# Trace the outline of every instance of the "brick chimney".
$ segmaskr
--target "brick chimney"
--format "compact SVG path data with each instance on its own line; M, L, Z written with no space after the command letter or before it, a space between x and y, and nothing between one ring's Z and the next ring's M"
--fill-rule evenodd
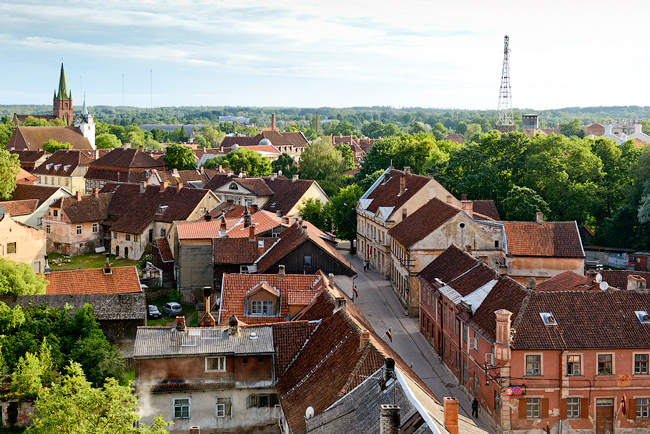
M526 289L533 291L537 290L536 289L536 279L533 277L529 277L531 278L527 278L526 285Z
M587 270L586 275L586 285L590 286L595 284L596 277L597 275L597 271L593 270Z
M453 196L451 195L447 195L446 198L446 203L448 204L452 204L452 200Z
M147 182L145 181L141 181L140 184L140 193L142 193L146 192L147 186Z
M82 196L81 191L77 191L76 193L76 197L77 201L81 201L82 200Z
M500 364L507 364L510 360L510 344L511 320L512 312L502 309L494 312L496 316L496 331L495 354L496 361Z
M444 426L447 431L451 434L459 434L458 417L458 399L451 397L444 397Z
M277 178L277 172L276 174L275 172L271 174L270 180L273 181Z
M272 113L271 118L271 130L277 131L276 124L276 117L275 113Z
M278 277L279 279L283 279L286 277L285 270L285 266L283 265L279 265L278 270Z
M175 330L178 332L185 332L186 330L185 317L183 316L177 316L176 319L176 323Z
M172 172L173 176L175 177L179 177L179 176L177 168L174 168Z
M411 167L409 166L405 166L404 169L404 174L406 175L410 175L412 174L411 169Z
M229 334L230 336L234 336L238 335L239 332L238 327L238 320L236 316L232 315L229 320L228 325L229 323Z
M98 196L99 198L99 189L97 188L93 188L92 191L93 196L97 198Z
M364 329L360 331L360 348L363 348L365 345L366 344L370 342L370 333L369 331Z
M165 181L160 184L160 191L161 193L165 191L167 189L168 185L169 184Z
M219 229L219 233L220 237L222 237L226 235L227 231L227 226L225 218L222 215Z
M401 195L405 192L406 186L405 188L406 178L404 174L401 174L400 179L400 190L399 195Z
M462 209L468 216L473 218L473 201L465 199L461 201ZM465 196L466 199L466 195L462 195Z
M537 212L536 215L536 221L538 225L543 226L544 222L544 214L541 212Z
M298 174L294 174L293 176L292 174L292 182L297 180L299 179L299 175Z
M251 220L251 216L248 210L248 208L245 208L244 216L244 228L246 228L250 227L252 222Z
M401 422L400 421L400 407L396 405L392 404L382 404L380 412L380 434L399 434Z
M176 186L176 191L178 192L183 188L183 184L182 182L178 182Z
M252 224L250 227L249 225L249 241L254 242L255 240L255 228Z

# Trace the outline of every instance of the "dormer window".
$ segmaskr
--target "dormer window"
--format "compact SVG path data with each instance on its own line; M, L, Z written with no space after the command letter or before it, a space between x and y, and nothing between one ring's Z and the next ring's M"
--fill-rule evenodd
M58 171L60 169L61 165L62 164L58 164L56 165L55 166L55 170Z
M229 189L232 190L238 190L238 185L234 182L230 184Z
M551 325L558 325L552 313L544 312L545 313L540 313L540 315L543 321L544 325L550 326Z
M251 300L251 316L272 316L274 312L274 300Z
M46 169L48 170L52 170L50 169L54 166L52 165L54 164L50 163L46 165Z
M166 211L168 208L168 206L166 205L159 205L156 212L156 215L163 215Z
M642 324L650 324L650 316L647 311L635 311L635 313L637 316L637 317Z
M64 171L66 171L66 172L70 169L71 165L65 165L64 167Z

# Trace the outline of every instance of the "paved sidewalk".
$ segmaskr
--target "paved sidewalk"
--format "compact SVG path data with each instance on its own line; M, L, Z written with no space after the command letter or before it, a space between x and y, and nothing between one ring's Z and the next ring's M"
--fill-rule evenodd
M364 272L361 260L349 254L349 250L340 248L345 257L355 268L359 274L355 281L359 296L355 301L375 330L400 356L407 363L411 365L413 369L441 401L444 397L453 396L459 400L459 412L471 418L471 402L458 386L456 378L439 359L433 348L419 331L419 319L408 317L397 297L390 286L390 282L385 280L376 272L369 270ZM477 425L490 433L496 433L481 416L476 421ZM392 343L384 333L390 328L392 332Z

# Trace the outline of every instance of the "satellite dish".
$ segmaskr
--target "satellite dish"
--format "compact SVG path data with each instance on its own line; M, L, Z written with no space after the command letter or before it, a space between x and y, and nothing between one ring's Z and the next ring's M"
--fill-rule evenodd
M282 176L280 175L282 175L282 170L278 170L278 175Z
M599 288L604 291L608 289L609 287L608 283L603 281L599 283Z
M595 282L597 283L601 283L603 278L602 277L602 276L599 272L595 277Z
M313 417L314 415L314 411L313 407L309 406L310 407L307 407L305 414L305 419L309 419Z

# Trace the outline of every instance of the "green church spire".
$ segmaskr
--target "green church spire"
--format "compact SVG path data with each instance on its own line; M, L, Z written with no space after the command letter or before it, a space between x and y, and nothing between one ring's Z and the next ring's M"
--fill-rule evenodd
M71 100L71 93L68 93L66 83L63 63L62 62L61 69L60 78L58 90L58 94L57 95L55 91L55 95L54 99L57 100Z

